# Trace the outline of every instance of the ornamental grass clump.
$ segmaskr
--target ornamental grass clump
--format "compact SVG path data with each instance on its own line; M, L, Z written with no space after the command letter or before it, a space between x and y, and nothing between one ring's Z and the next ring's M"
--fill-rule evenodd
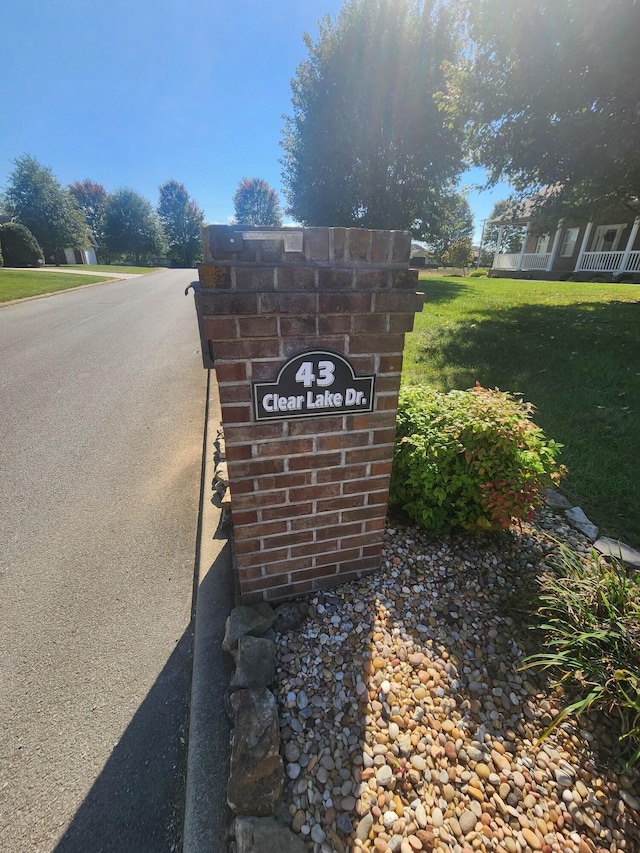
M390 505L401 510L434 534L461 528L468 530L503 530L513 523L532 519L535 510L542 502L545 488L557 483L564 470L557 460L560 445L545 437L541 429L532 422L534 407L508 393L477 386L467 391L452 391L446 394L425 386L407 386L400 390L390 496Z
M540 738L545 737L569 715L578 715L593 711L604 712L618 721L621 742L626 749L629 767L640 762L640 574L629 576L621 561L606 561L595 553L589 558L583 558L562 546L557 557L539 578L540 595L537 613L541 622L534 627L542 632L542 651L527 658L523 669L535 667L550 671L567 696L567 703Z

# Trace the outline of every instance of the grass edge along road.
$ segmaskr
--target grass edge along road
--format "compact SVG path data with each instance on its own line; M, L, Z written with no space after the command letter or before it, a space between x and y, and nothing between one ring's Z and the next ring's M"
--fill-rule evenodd
M535 420L547 435L564 445L561 458L570 471L560 488L574 504L579 504L604 535L619 538L636 548L640 547L640 339L640 286L626 285L443 276L421 273L418 288L427 294L423 311L416 318L413 332L407 335L404 354L403 383L426 383L443 391L470 388L478 381L484 386L520 394L537 408Z
M92 265L74 264L76 265L54 266L45 265L45 270L58 271L62 272L66 269L81 270L110 273L138 274L142 275L166 268L164 267L148 267L102 264Z
M114 280L113 274L133 274L144 275L163 268L161 267L144 267L112 265L67 265L40 269L0 269L0 303L6 303L15 300L57 292L89 284ZM81 270L83 275L66 270ZM100 275L101 272L109 272L109 276Z
M20 299L52 293L89 284L114 280L113 278L97 275L80 275L72 273L68 274L54 272L50 273L37 270L10 270L0 269L0 303L5 303Z

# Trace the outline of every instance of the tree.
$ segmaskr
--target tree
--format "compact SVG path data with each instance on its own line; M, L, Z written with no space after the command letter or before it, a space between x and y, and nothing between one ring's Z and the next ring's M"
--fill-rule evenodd
M522 247L523 233L522 227L511 223L513 219L517 218L517 203L512 199L504 199L495 203L486 223L483 235L483 241L478 264L482 267L491 267L496 250L500 225L503 229L501 244L501 251L505 253L515 253L521 251Z
M9 267L34 267L44 263L43 253L33 234L24 226L16 222L11 222L0 225L0 246L1 250L0 257L4 256L4 264ZM3 264L0 259L0 266Z
M103 237L104 217L108 195L105 189L101 184L86 179L79 182L77 181L69 185L68 189L82 212L93 236L98 245L102 245Z
M240 182L233 198L236 223L257 226L273 226L278 227L282 225L282 218L280 208L280 203L277 193L271 188L267 182L259 178L243 178Z
M282 142L283 183L288 204L287 213L305 225L327 226L340 225L412 230L416 240L428 237L437 218L439 200L449 194L462 169L461 137L455 115L446 115L439 105L440 93L445 89L444 62L455 58L455 43L446 5L430 0L347 0L335 23L328 16L320 22L317 42L304 35L309 57L300 64L292 83L292 115L286 118Z
M451 244L442 257L442 261L445 265L463 269L463 274L466 269L473 261L472 242L470 237L464 237Z
M440 213L437 222L433 227L433 235L429 242L429 246L434 257L439 261L452 244L461 239L467 237L471 238L473 233L473 216L467 199L459 193L455 193L443 199L439 207Z
M89 244L85 220L69 191L64 188L54 176L50 168L42 165L30 155L23 155L14 161L14 168L9 177L9 184L5 191L5 205L11 215L32 232L44 252L46 258L51 261L57 251L67 248L85 248Z
M121 188L108 197L104 216L104 238L106 247L109 253L115 256L122 255L133 260L137 264L149 260L150 256L163 253L165 249L164 238L159 220L151 204L131 188Z
M165 234L170 256L184 267L192 267L201 256L202 251L201 234L201 226L204 219L204 213L201 209L190 197L184 185L174 180L168 180L158 188L160 194L157 212Z
M467 38L466 57L451 76L448 103L452 113L466 120L469 145L475 162L488 167L490 184L507 179L522 196L545 190L535 198L539 214L555 216L570 212L588 215L598 209L622 205L640 213L640 110L637 88L640 77L640 52L637 47L640 0L601 0L597 4L578 0L521 0L516 4L499 0L455 0Z

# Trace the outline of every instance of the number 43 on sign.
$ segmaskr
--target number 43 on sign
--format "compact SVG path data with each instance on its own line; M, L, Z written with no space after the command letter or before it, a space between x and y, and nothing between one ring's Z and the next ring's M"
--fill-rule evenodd
M325 351L313 351L294 356L281 368L275 382L253 382L254 420L279 419L345 413L353 413L373 410L373 376L356 376L353 366L345 356Z

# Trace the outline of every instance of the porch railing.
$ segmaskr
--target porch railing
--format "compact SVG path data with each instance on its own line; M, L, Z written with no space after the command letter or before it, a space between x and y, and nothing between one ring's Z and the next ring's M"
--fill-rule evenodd
M522 270L546 270L550 257L550 253L524 253L522 260Z
M640 250L630 252L623 269L621 265L626 253L622 251L608 252L587 252L583 254L581 264L576 268L575 272L605 272L610 273L633 272L640 272ZM509 271L546 270L550 257L550 253L524 253L498 254L494 261L492 269Z
M630 254L624 269L625 272L640 272L640 251L632 251Z
M510 254L499 254L494 258L493 267L494 269L509 270L517 270L518 268L520 257L520 253L514 253Z
M507 254L498 254L494 260L493 269L506 270L545 270L549 261L550 253L525 253L524 255L520 253L509 253Z
M581 263L577 271L590 272L640 272L640 251L631 251L623 268L622 263L625 254L622 250L614 252L590 252L584 253Z
M608 272L618 271L625 252L619 251L611 251L609 252L585 252L582 257L582 261L579 267L579 271Z

